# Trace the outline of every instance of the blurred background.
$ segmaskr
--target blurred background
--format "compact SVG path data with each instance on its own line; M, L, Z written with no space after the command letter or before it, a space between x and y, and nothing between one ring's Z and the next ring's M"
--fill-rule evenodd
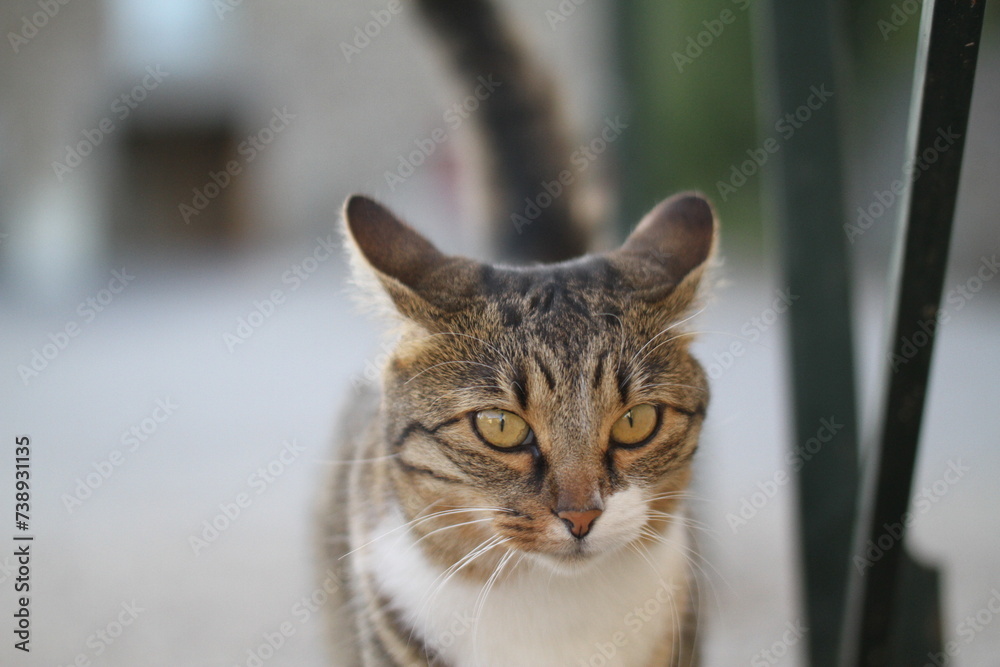
M379 329L352 302L336 226L340 204L353 191L380 197L447 251L489 256L475 194L481 175L475 136L475 100L455 85L409 3L223 0L3 1L1 18L6 43L0 49L0 433L0 502L13 505L13 440L27 434L32 442L32 653L15 652L5 625L2 665L337 665L323 648L313 529L320 486L339 456L331 447L340 403L351 385L373 379L386 351ZM668 4L645 0L503 0L521 35L556 75L577 141L595 153L580 173L609 239L621 237L653 203L679 189L698 188L714 199L723 223L723 257L714 297L698 321L697 353L714 379L712 404L698 462L696 513L709 529L704 536L706 665L802 664L801 624L792 484L779 482L792 437L782 278L771 217L778 170L765 165L732 192L720 186L791 110L769 111L761 61L761 3L739 0ZM943 569L944 640L959 642L955 665L1000 665L999 592L1000 350L1000 279L996 280L1000 200L1000 28L994 11L984 32L945 294L949 320L939 331L915 491L912 550ZM862 427L876 421L890 293L886 285L899 208L883 195L902 176L919 7L915 2L845 2L835 93L843 124L846 223L863 224L863 234L848 234ZM10 624L14 607L12 547L0 549L0 615ZM624 128L598 152L593 142L610 121Z

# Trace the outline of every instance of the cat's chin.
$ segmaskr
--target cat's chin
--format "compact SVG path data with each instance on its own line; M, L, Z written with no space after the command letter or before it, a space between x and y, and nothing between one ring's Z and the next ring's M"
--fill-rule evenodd
M619 549L597 549L584 547L571 549L561 553L528 553L532 561L559 575L568 576L573 576L590 571Z

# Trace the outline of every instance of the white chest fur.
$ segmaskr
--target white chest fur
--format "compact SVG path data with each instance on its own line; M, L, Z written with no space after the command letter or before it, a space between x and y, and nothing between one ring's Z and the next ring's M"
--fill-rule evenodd
M633 667L647 665L666 633L677 632L681 621L676 610L686 578L687 533L676 521L666 535L666 543L659 543L640 555L635 549L624 548L577 574L558 574L526 557L515 571L516 555L481 603L482 584L454 576L441 588L442 569L425 558L408 530L401 530L368 546L372 557L364 559L371 567L378 586L424 643L454 667L559 667L608 666ZM400 516L385 521L374 534L384 534L403 524Z

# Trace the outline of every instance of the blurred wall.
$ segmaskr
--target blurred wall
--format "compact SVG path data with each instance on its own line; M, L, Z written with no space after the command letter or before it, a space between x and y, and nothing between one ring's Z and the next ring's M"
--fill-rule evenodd
M4 34L18 35L0 59L0 77L5 93L0 101L0 170L4 205L0 211L2 279L15 284L29 298L58 299L116 255L137 253L149 260L202 249L241 250L329 229L347 193L365 191L398 205L409 200L434 201L442 188L451 194L435 222L445 242L475 249L478 233L454 218L482 215L468 199L458 197L479 181L471 121L449 126L444 113L468 95L454 86L432 44L405 3L252 2L185 0L107 0L52 5L48 16L36 0L7 2L2 16ZM553 24L544 7L523 0L510 8L522 34L558 72L587 73L565 78L566 109L582 138L599 132L614 91L606 3ZM419 141L440 126L449 136L404 183L390 183L386 173L397 171Z

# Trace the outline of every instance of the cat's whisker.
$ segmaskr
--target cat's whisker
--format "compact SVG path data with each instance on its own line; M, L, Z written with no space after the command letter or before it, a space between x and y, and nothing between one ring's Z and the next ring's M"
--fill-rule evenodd
M447 331L449 332L439 332L428 335L424 338L431 338L439 336L452 336L469 338L482 344L495 353L500 357L504 356L496 347L487 341L477 336L459 332Z
M670 491L645 498L647 503L652 503L661 500L677 499L684 500L694 500L706 502L709 502L709 499L703 497L691 491Z
M675 524L683 526L688 529L698 531L718 541L719 536L718 531L713 528L677 516L661 517L653 516L647 516L647 525L656 530L663 530L665 526ZM652 525L655 523L662 523L663 527Z
M442 366L456 364L467 364L481 366L494 372L494 367L484 363L468 360L450 360L448 361L439 362L422 370L404 382L404 385L408 384L425 373Z
M725 336L743 341L755 345L760 345L759 341L753 339L749 337L741 335L741 334L728 331L706 330L700 330L696 333L699 335L714 335Z
M514 556L515 552L508 549L504 555L499 561L490 577L484 585L476 601L473 616L473 656L478 656L478 629L482 613L485 607L486 599L493 588L499 576L503 571L510 559Z
M705 556L689 546L677 543L663 535L658 533L647 527L644 527L641 532L649 538L682 551L685 555L688 563L696 567L709 582L714 581L697 561L699 560L712 569L718 579L722 581L731 591L735 592L735 590L729 582L722 574ZM718 598L716 594L716 602L719 604Z
M502 393L506 393L507 389L498 385L484 385L456 386L453 391L439 397L430 402L428 408L436 408L442 401L451 400L455 400L455 394L464 391L476 389L495 389Z
M646 527L658 532L662 532L667 525L676 523L683 526L689 530L697 531L701 534L709 537L717 544L721 544L721 537L718 531L708 525L689 518L673 515L664 514L660 516L649 515L645 518L647 522ZM660 526L653 525L657 523L663 523Z
M613 317L618 322L620 330L624 332L624 327L623 323L621 319L617 314L608 312L602 312L597 314L597 317Z
M662 536L644 532L646 537L670 546L674 548L679 548L687 566L695 570L710 583L711 591L717 606L722 606L716 589L704 567L696 561L699 557L702 560L718 574L718 570L703 556L687 546L679 544ZM691 574L691 578L697 582L700 578L695 574ZM732 586L723 578L724 583L732 590Z
M653 564L652 561L648 555L648 550L640 543L633 542L627 545L638 554L649 566L655 577L664 588L669 590L670 588L663 579Z
M390 535L403 530L413 524L417 519L411 521L396 527L380 535L345 553L338 558L338 560L342 560L380 540ZM432 502L422 509L421 512L425 511L441 501L440 499Z
M338 559L342 559L392 534L436 518L449 515L477 511L495 511L513 513L513 511L506 508L486 507L472 507L468 508L458 508L445 510L433 513L429 515L419 516L376 537L343 555ZM429 507L442 501L438 500L430 504Z
M655 518L670 521L675 521L685 525L699 528L709 532L716 532L714 528L711 528L709 524L693 518L679 514L661 511L650 508L646 510L648 518Z
M646 545L632 543L633 548L638 555L647 563L660 584L667 592L671 608L671 627L675 637L679 636L681 629L681 620L677 608L674 591L677 586L673 581L668 585L659 574L652 562L652 558ZM674 640L671 650L671 664L677 664L678 653L680 643Z
M653 389L663 387L676 387L690 389L694 391L698 391L704 393L708 392L705 388L676 383L659 383L657 384L648 384L637 387L636 391L640 391Z
M450 524L440 528L435 529L423 535L407 548L408 551L424 540L433 535L444 531L468 525L494 521L492 517L488 517L486 518L476 519L455 524Z
M689 321L704 312L705 307L702 308L690 315L678 321L673 323L662 330L651 338L634 354L629 363L630 366L632 366L640 354L659 337L677 327Z
M519 567L523 560L527 557L527 553L520 551L517 553L519 554L518 559L510 569L506 578L505 577L505 581L518 570Z
M439 588L446 584L451 577L480 556L499 544L507 540L500 535L492 535L471 550L464 556L447 568L438 578L445 578L438 587Z
M652 562L652 558L647 547L643 544L632 543L633 549L647 564L660 584L667 593L670 604L671 628L676 638L681 630L681 623L677 608L674 592L676 586L673 581L668 585L659 574ZM679 649L679 642L674 641L671 650L671 664L677 664L676 653Z
M321 459L314 459L314 463L326 465L344 465L357 463L374 462L392 459L398 457L398 453L394 454L376 457L351 459L331 459L327 460Z
M646 498L647 502L654 502L662 500L680 500L685 501L694 500L707 501L707 499L701 497L691 492L683 491L668 492L670 493L659 494Z
M457 572L494 546L501 537L498 535L494 535L484 540L458 560L447 568L431 583L430 592L424 604L425 606L435 598L438 592L450 579Z
M677 334L659 343L645 353L639 363L641 365L658 349L664 345L680 338L699 335L700 332L696 331L690 331Z
M669 588L669 597L673 612L672 625L676 637L682 632L683 620L677 606L677 601L674 595L675 590L679 585L672 582ZM679 664L681 646L681 642L675 641L672 649L672 657L674 661L669 664ZM701 597L699 577L691 575L687 578L689 585L693 583L697 599ZM637 544L636 551L640 548L647 554L649 554L648 546L642 544ZM687 564L697 566L687 554L683 554ZM697 624L701 617L695 616L695 638L697 638L698 627ZM718 601L717 593L713 590L713 594ZM692 642L692 646L698 646L697 642ZM665 539L658 541L668 542ZM651 560L646 559L648 563Z
M670 520L675 520L686 524L697 525L706 525L706 524L684 514L659 510L652 508L647 508L646 511L648 517L661 517Z
M688 503L695 501L703 501L705 500L696 496L692 496L681 494L676 495L670 495L658 496L646 499L647 505L650 510L656 510L652 505L665 501L675 501L678 506L683 507Z
M695 594L699 600L706 600L706 602L701 604L707 605L707 598L704 592L704 584L706 584L713 600L714 600L716 608L721 608L720 596L716 585L713 579L707 577L702 569L700 577L692 568L689 574L689 579L693 582ZM703 614L699 614L696 618L696 623L700 623ZM732 586L725 582L727 586L732 590ZM693 559L688 562L693 564ZM696 625L696 632L698 628Z
M453 576L466 566L504 540L501 535L493 535L482 542L471 550L467 554L440 573L430 585L430 591L422 605L418 615L422 615L425 608L432 603L438 594ZM411 639L416 628L412 628L410 634Z
M483 542L469 553L441 573L431 584L432 591L421 608L421 615L424 608L431 604L437 596L451 580L458 573L487 552L510 541L510 538L505 538L500 535L494 535Z
M693 336L714 335L728 336L749 343L755 343L757 342L743 335L722 331L699 330L681 333L658 344L646 353L640 363L640 364L661 346L679 338L687 336Z
M701 628L701 622L704 615L698 607L704 603L699 602L695 604L694 625L692 646L699 646L699 639ZM689 580L694 588L695 601L704 599L702 582L702 578L692 571L689 575ZM719 598L718 593L713 582L709 579L707 583L718 606Z

